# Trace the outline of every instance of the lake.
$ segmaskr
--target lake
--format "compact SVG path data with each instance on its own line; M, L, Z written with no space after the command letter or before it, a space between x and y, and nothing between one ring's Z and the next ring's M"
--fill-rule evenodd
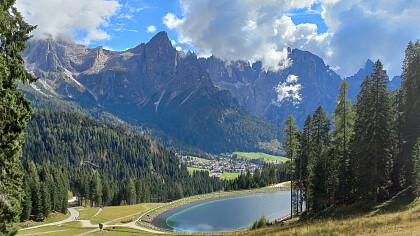
M214 232L233 231L250 227L254 221L264 215L270 222L290 214L290 191L274 191L276 192L257 193L225 196L217 198L196 201L167 211L157 216L151 223L160 228L171 230L177 232L198 232L205 233Z

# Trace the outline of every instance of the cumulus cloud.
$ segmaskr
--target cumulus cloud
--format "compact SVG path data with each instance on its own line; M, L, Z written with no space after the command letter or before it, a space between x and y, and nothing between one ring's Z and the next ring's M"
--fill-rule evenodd
M152 33L156 32L157 29L156 28L154 25L149 25L151 26L147 26L147 31L148 33Z
M120 6L117 0L110 1L104 0L59 0L55 1L45 0L17 0L16 4L17 8L22 14L27 22L34 25L38 25L38 29L33 32L36 37L42 37L47 34L57 37L67 37L74 38L81 35L82 40L84 44L88 44L93 40L102 40L107 39L111 36L103 29L109 25L109 18L114 15Z
M297 106L302 100L302 98L300 92L302 85L298 83L298 76L294 75L289 75L285 82L280 82L278 85L274 87L274 89L277 94L277 100L273 100L272 103L273 104L277 106L281 106L282 105L284 101L289 101L293 103L293 105Z
M329 31L333 34L329 46L332 53L330 57L326 58L329 63L333 66L338 66L341 68L337 72L342 75L347 76L355 73L361 67L362 67L367 59L371 59L375 61L379 58L383 63L385 68L390 76L401 74L401 67L404 57L404 51L409 41L413 41L420 37L420 5L420 1L403 1L381 0L376 1L362 0L354 1L346 0L336 1L323 3L324 10L322 15L326 23L329 27Z
M248 60L252 61L261 60L267 70L275 70L283 69L291 64L285 45L289 45L301 37L282 37L283 31L280 27L285 25L277 20L285 9L310 7L315 2L314 0L294 1L276 0L278 1L268 0L255 1L223 0L216 1L208 0L199 1L189 0L181 0L180 2L183 9L183 19L177 18L174 14L169 13L163 18L163 22L168 28L177 30L179 37L178 41L181 43L190 43L197 51L199 55L210 52L216 56L228 61L241 60ZM316 26L310 29L316 32Z
M246 0L202 0L198 1L190 0L180 0L182 11L182 16L178 17L169 12L163 19L163 23L170 29L177 30L180 44L190 44L197 50L198 55L210 53L227 61L242 60L256 61L261 60L265 68L271 70L277 70L285 68L291 63L287 57L287 47L296 48L309 51L321 57L342 76L347 76L355 73L369 59L382 61L391 76L400 73L404 50L408 42L420 37L420 1L368 0L290 0L262 0L258 1ZM311 6L316 3L321 3L320 10L315 13L320 14L328 27L328 32L318 34L316 24L301 24L295 25L288 13L292 10L305 8L311 11Z

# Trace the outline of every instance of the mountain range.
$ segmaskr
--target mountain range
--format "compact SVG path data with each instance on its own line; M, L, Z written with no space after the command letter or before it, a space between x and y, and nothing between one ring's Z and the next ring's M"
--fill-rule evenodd
M89 48L67 40L50 38L28 41L28 48L23 54L27 69L40 78L37 82L19 87L34 101L34 107L64 110L82 111L98 118L108 118L121 123L141 126L145 130L152 130L151 134L167 145L200 150L215 153L234 151L255 151L280 152L281 126L288 115L293 114L300 125L320 104L330 116L333 111L339 86L342 80L322 59L312 53L296 49L289 49L289 55L292 65L286 69L274 72L263 68L261 62L252 63L241 61L227 63L213 56L208 58L200 58L192 52L185 53L177 51L172 45L165 32L160 32L147 43L143 43L134 48L121 52L110 51L101 47ZM350 97L354 98L364 77L373 71L373 62L368 60L365 67L348 79L350 86ZM393 79L390 86L394 88L399 87L398 79Z

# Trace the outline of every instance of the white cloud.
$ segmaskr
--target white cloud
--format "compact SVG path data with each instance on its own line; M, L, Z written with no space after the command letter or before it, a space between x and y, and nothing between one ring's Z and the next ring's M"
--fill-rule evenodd
M420 38L420 1L368 0L263 0L256 1L250 0L202 0L198 1L190 0L179 0L183 11L180 18L169 12L163 19L163 23L170 29L175 29L178 33L178 41L183 44L189 43L196 49L199 56L203 52L209 52L227 61L242 60L256 61L261 60L266 69L275 70L287 67L290 63L284 49L288 47L309 51L321 57L342 76L347 76L356 72L369 59L375 60L379 58L383 63L391 76L400 73L404 50L408 42ZM318 34L316 24L303 24L295 25L287 12L292 9L299 8L309 8L315 3L321 3L322 7L316 12L321 14L329 30L323 34Z
M302 85L298 83L298 76L294 75L289 75L285 82L280 82L278 85L274 87L274 89L277 94L277 100L273 100L272 103L273 104L277 106L281 106L282 105L284 101L289 101L293 103L293 105L297 106L302 100L302 99L300 92L301 88L302 90Z
M155 33L157 29L156 28L154 25L149 25L151 26L147 26L147 32L150 33Z
M104 40L110 37L104 29L108 26L110 17L113 16L120 6L117 0L108 1L106 0L59 0L55 1L47 0L17 0L16 7L22 14L27 22L34 25L38 25L38 28L33 32L36 37L41 37L47 34L57 37L61 36L73 38L80 32L83 34L83 43L88 44L93 40Z
M289 83L294 83L298 82L298 76L291 74L287 77L286 82Z

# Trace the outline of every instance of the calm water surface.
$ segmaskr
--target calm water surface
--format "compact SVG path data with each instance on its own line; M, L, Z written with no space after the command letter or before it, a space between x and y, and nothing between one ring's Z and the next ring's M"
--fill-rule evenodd
M176 232L210 232L233 231L250 227L254 221L264 215L270 221L286 216L290 213L290 191L275 191L277 192L234 195L198 201L181 206L163 213L155 218L152 223L156 226L162 228L172 230Z

